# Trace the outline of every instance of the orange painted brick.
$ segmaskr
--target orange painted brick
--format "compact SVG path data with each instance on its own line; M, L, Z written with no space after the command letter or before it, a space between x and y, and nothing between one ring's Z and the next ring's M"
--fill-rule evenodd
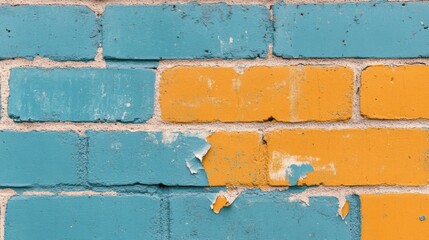
M210 149L203 159L203 164L208 180L210 186L259 186L266 185L266 159L265 145L262 144L261 136L257 133L245 132L234 132L230 133L226 132L219 132L211 135L206 139L212 145Z
M429 177L429 131L418 129L356 129L334 130L287 130L270 132L265 137L268 144L268 169L269 184L276 186L299 185L326 185L330 186L349 185L424 185L428 183Z
M394 67L388 66L376 66L370 67L362 72L361 85L361 114L369 118L380 119L429 119L429 66L419 65L413 65L409 66L398 66Z
M350 119L352 110L353 71L345 67L296 66L282 67L273 67L259 66L245 69L242 75L230 68L216 67L177 67L163 71L160 86L160 102L163 120L173 122L210 122L214 121L229 122L240 122L263 121L273 118L278 121L290 122L313 121L334 121Z
M419 194L381 194L377 195L369 194L360 196L361 200L362 232L361 240L377 240L384 239L407 240L425 240L429 239L429 195Z

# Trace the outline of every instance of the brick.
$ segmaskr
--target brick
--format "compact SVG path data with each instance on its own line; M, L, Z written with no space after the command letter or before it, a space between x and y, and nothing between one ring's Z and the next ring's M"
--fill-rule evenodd
M26 186L42 186L62 184L79 184L81 180L80 172L82 168L81 164L84 160L84 156L80 154L83 142L78 135L70 132L28 132L0 131L0 186L13 186L17 187Z
M353 80L353 71L345 67L293 66L283 67L273 67L259 66L245 69L243 74L239 74L231 68L217 67L177 67L163 71L160 86L160 103L163 120L173 122L210 122L214 121L231 122L241 121L239 122L264 121L274 119L278 121L290 122L313 121L336 121L350 119L352 110Z
M366 117L376 119L429 119L429 100L428 96L429 90L429 66L419 65L411 65L409 66L398 66L394 67L388 66L371 66L364 70L361 75L361 105L361 113Z
M30 59L38 56L53 59L59 61L75 60L84 61L94 59L97 51L99 39L99 26L94 12L84 6L56 6L52 5L28 6L0 6L0 59L12 58L16 58L20 57Z
M211 148L205 156L202 163L208 178L209 186L266 186L266 169L267 163L265 155L265 148L262 142L261 136L257 133L247 132L219 132L211 134L207 139L211 146Z
M428 162L429 158L429 131L421 129L371 129L323 130L319 129L307 130L288 130L274 131L266 134L265 139L268 144L268 160L269 184L276 186L299 185L325 185L329 186L350 185L426 185L429 180Z
M361 195L362 227L362 240L383 239L389 239L406 240L410 239L417 240L425 240L429 238L429 210L429 195L423 194L413 194L367 194Z
M40 239L159 239L160 231L160 221L159 217L160 205L160 200L154 197L138 195L132 196L89 196L67 197L15 197L8 201L5 228L5 240L19 239L21 240Z
M404 58L429 57L429 31L428 27L429 21L429 2L389 2L379 1L377 2L341 3L295 4L278 3L274 5L273 10L275 21L274 43L273 51L275 55L287 58L307 58L311 57L322 58L360 57L365 58Z
M45 122L49 121L94 122L115 122L138 123L144 122L151 118L153 113L155 73L151 70L117 69L49 69L27 68L15 68L11 70L10 83L10 93L8 109L9 115L17 122Z
M170 229L171 239L340 239L344 240L353 239L358 239L360 222L358 202L358 197L349 197L352 204L349 214L343 221L338 212L338 199L331 197L311 197L308 206L300 202L289 202L290 191L286 192L253 192L249 191L240 195L231 206L222 209L219 214L215 214L209 207L212 194L206 193L173 196L170 200L170 216L171 222Z
M121 185L138 183L145 184L157 184L191 186L207 186L207 178L200 161L210 146L204 139L179 133L143 132L93 132L91 131L86 133L89 138L88 177L90 182L94 184L103 185Z
M271 26L268 8L261 5L227 5L222 3L214 4L205 4L189 3L191 4L140 6L107 6L103 18L103 49L104 57L108 59L171 59L212 58L248 58L265 57L268 49L268 44L271 40Z

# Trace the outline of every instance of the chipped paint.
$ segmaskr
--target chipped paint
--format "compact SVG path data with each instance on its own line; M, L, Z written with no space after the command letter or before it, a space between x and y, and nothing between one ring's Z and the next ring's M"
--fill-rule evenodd
M219 214L220 210L224 207L230 206L232 204L223 196L218 196L211 206L211 210L212 209L214 213Z
M350 202L347 200L341 207L340 215L343 220L344 220L349 213L350 209Z
M207 142L211 144L210 152L208 151L202 162L207 175L210 186L248 186L261 187L267 185L265 168L266 164L265 146L262 142L260 134L253 132L215 132L207 138Z
M202 161L197 157L193 158L189 160L186 160L186 166L189 170L191 174L198 174L200 170L201 171L204 171L204 166L203 168ZM203 156L204 158L204 155Z
M170 144L176 141L179 135L179 133L175 132L164 131L163 133L162 131L162 141L160 141L164 144Z
M269 168L270 186L287 186L291 184L285 173L286 169L296 162L311 164L313 171L308 173L297 185L305 185L309 186L320 185L332 186L347 185L355 186L360 185L426 185L429 178L427 167L428 156L426 154L429 147L429 131L425 129L401 129L366 128L362 129L340 129L336 130L316 129L288 129L269 132L263 135L267 142L269 155L268 164Z
M307 175L307 173L313 172L314 169L313 168L311 164L306 163L302 163L301 165L292 164L286 169L287 175L289 182L290 185L297 185L299 181L304 179Z
M196 151L193 152L195 157L202 163L203 159L206 155L210 149L211 146L208 142L207 144L203 146L200 150Z
M210 144L203 138L187 135L181 133L171 132L167 134L163 132L101 132L87 131L86 135L89 147L88 152L88 178L90 183L102 185L120 185L136 183L145 184L156 184L190 186L208 186L207 176L203 168L201 160L210 148ZM115 146L121 146L120 151L110 147Z
M272 151L272 159L269 164L269 175L272 181L288 181L288 185L297 185L299 180L305 178L308 173L313 171L312 162L320 160L316 157L306 156L301 156L291 155L287 153L277 152L279 151Z
M212 209L214 213L219 214L220 210L225 207L231 206L235 200L239 197L240 194L248 189L250 189L246 187L229 187L226 192L222 191L219 192L214 200L211 205L211 209Z

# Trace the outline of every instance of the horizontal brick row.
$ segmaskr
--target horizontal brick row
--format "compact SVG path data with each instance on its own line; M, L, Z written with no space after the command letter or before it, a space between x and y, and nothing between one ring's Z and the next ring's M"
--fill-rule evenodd
M408 58L429 56L427 46L429 42L428 15L429 3L425 2L362 2L352 3L290 4L278 3L273 6L273 20L270 20L270 13L268 7L261 5L229 5L222 3L210 4L142 5L138 6L108 5L100 18L86 6L37 5L15 6L0 6L0 59L23 57L31 59L39 56L61 61L70 60L84 61L94 59L99 43L102 44L105 58L112 59L148 60L204 58L249 58L266 57L268 46L272 42L274 54L286 58L337 58L342 57L377 58Z
M295 130L280 130L268 132L263 136L253 132L216 132L209 135L206 139L186 133L136 132L99 132L89 131L83 136L68 132L22 132L0 131L0 186L28 186L77 185L88 184L99 185L162 184L172 186L250 186L263 188L267 186L324 185L330 186L349 185L394 185L415 186L426 185L429 181L427 166L429 159L429 131L424 129L368 129L323 130L319 129Z
M310 199L309 205L305 205L301 202L293 202L288 200L292 192L281 192L263 193L252 191L241 194L233 205L216 214L210 209L211 199L216 193L189 190L189 194L172 191L171 197L155 194L151 196L138 194L113 196L75 196L71 197L29 196L20 196L11 198L7 205L5 225L5 240L20 239L111 239L113 235L115 239L225 239L229 237L236 239L258 239L262 238L277 239L286 236L293 239L299 239L303 236L312 236L323 239L358 239L359 233L360 218L359 199L355 196L349 196L350 208L344 220L338 213L339 204L337 199L332 197L314 197ZM169 206L162 204L167 198L170 202ZM54 231L45 231L46 225ZM163 229L169 229L169 235Z
M191 190L187 193L172 191L171 196L152 194L152 196L141 194L109 196L22 196L12 197L7 204L5 220L5 240L20 239L109 239L113 237L117 239L222 239L230 237L237 239L278 239L282 238L301 239L313 238L318 239L348 239L352 240L393 239L425 239L429 238L428 221L429 194L368 194L348 196L345 204L341 206L335 197L310 197L307 204L289 198L299 190L264 192L249 190L238 196L231 206L223 208L218 215L209 208L216 193L199 190ZM46 226L55 230L46 232ZM170 206L163 204L168 198ZM169 235L164 229L168 228Z
M353 71L348 67L325 66L294 66L276 67L260 66L247 68L240 74L231 68L221 67L175 67L161 72L160 91L161 120L168 122L246 122L269 121L294 122L317 121L343 121L351 119L354 78ZM155 83L155 75L154 70L109 68L105 69L85 68L61 69L23 68L12 68L9 82L10 90L8 114L16 122L108 122L143 123L152 117L154 109ZM360 101L361 115L371 119L429 119L429 100L426 96L429 89L428 73L429 67L425 65L406 65L402 66L370 66L361 72Z

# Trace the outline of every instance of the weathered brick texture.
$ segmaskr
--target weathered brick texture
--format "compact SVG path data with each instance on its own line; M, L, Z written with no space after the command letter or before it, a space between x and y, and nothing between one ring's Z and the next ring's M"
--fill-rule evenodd
M376 119L429 119L429 108L428 104L429 88L429 67L424 65L414 65L406 66L370 66L362 72L361 99L361 108L362 114L366 117Z
M268 49L268 44L271 40L271 24L269 20L269 10L263 5L227 5L222 3L214 4L203 4L191 3L189 4L146 6L108 6L103 17L103 42L105 57L115 59L177 59L210 58L249 58L264 57ZM120 37L125 35L128 37Z
M375 239L428 239L429 123L429 2L390 2L298 1L294 3L265 1L190 2L181 0L175 3L155 0L93 1L0 0L0 240L61 239L314 239L368 240Z
M262 66L245 69L243 74L239 74L231 68L193 67L180 67L166 70L162 74L160 90L160 101L163 120L177 122L210 122L214 121L231 122L241 122L264 121L271 119L288 122L313 121L332 121L345 120L351 118L353 89L353 71L345 67L318 67L314 66L294 67L269 67Z
M12 69L9 83L10 87L10 94L8 112L13 120L19 122L64 122L68 121L73 122L144 122L152 117L154 102L154 85L155 75L153 71L149 70L121 69L54 69L18 68Z
M84 61L93 59L95 57L100 37L100 30L95 13L85 6L79 6L44 5L40 6L0 6L0 27L2 34L0 34L0 59L17 58L21 57L31 59L39 56L61 61L75 60Z

